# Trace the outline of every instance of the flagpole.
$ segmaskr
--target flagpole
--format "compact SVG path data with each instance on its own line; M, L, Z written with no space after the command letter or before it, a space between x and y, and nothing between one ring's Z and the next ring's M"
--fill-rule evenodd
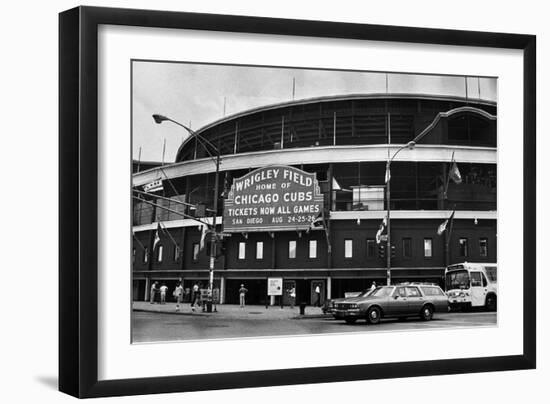
M444 199L446 202L447 198L447 196L448 186L450 181L450 177L453 161L454 163L454 159L455 151L453 150L451 162L451 167L448 171L445 185L444 194Z
M139 150L138 157L137 168L137 172L141 171L140 170L141 156L142 148L140 145Z
M162 164L160 165L164 165L165 156L166 142L166 138L163 139L163 143L162 160Z
M133 231L133 237L141 248L142 248L143 251L146 251L146 247L141 243Z
M445 230L445 267L447 267L450 263L450 253L449 246L451 238L455 212L456 204L455 204L453 208L453 212L451 215L450 219L450 223L447 231L447 227Z

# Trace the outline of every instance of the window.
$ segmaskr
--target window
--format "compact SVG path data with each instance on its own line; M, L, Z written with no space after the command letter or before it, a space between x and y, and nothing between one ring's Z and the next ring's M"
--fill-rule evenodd
M470 273L471 283L471 287L482 287L481 272L472 272Z
M263 259L263 242L257 242L256 245L256 259L260 260Z
M376 254L376 244L374 239L367 239L366 244L367 249L366 250L367 258L374 258Z
M445 295L443 291L440 288L436 287L421 287L422 290L425 296L443 296Z
M432 239L430 238L425 238L424 241L424 257L427 258L431 258L432 256Z
M345 258L352 258L353 256L353 240L351 239L345 239Z
M410 238L404 238L402 239L403 249L403 257L406 258L411 258L412 256L412 239Z
M393 295L394 296L407 297L405 287L399 287L398 289L397 287Z
M144 249L143 258L143 262L146 263L148 262L148 257L149 253L148 252L148 248L146 248Z
M246 255L246 242L239 242L238 259L245 259Z
M419 289L415 287L406 287L407 293L409 297L421 297L421 295Z
M289 243L288 255L289 259L293 259L296 258L296 241L294 240L290 240Z
M468 239L466 238L460 238L459 241L459 248L460 252L459 253L461 257L467 257L468 255Z
M482 277L482 279L483 287L487 287L488 286L488 282L487 279L483 273L481 273Z
M317 258L317 240L310 240L309 243L309 258L313 258L311 259Z
M484 267L486 273L488 278L491 283L497 282L497 267L492 266L490 267Z
M488 239L486 238L480 238L479 241L479 253L480 257L487 257L488 255Z
M159 245L158 247L157 254L157 262L162 262L163 258L163 245Z
M196 262L199 260L199 256L200 248L199 243L193 243L193 257L192 257L194 262Z
M385 192L383 187L363 186L352 186L353 210L384 210L384 192Z

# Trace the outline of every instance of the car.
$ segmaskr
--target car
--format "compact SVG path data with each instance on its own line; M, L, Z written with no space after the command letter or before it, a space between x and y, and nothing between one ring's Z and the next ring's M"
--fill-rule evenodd
M444 291L436 284L412 283L402 284L378 287L367 295L341 300L335 303L332 313L336 319L342 319L349 324L353 324L359 319L364 319L370 324L378 324L382 318L403 318L417 316L426 321L432 320L434 312L448 312L448 298Z
M364 296L373 291L375 289L367 289L360 292L347 292L345 293L345 297L341 298L330 299L326 299L322 307L322 310L323 314L331 314L337 303L345 300L345 299Z

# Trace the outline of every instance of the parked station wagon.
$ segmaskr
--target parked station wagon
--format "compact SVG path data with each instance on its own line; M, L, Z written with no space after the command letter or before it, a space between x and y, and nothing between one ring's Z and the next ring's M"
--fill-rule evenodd
M397 318L414 317L418 316L422 319L427 321L432 319L434 312L448 312L448 298L442 289L434 284L420 284L412 283L378 287L370 295L346 299L337 302L331 313L337 319L342 319L351 324L360 319L366 319L367 323L374 324L379 323L381 318L393 317Z

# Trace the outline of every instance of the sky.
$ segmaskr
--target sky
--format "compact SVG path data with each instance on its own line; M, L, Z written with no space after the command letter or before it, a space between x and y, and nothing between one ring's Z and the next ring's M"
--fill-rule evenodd
M294 100L316 97L351 94L369 94L386 92L386 73L282 68L166 62L133 61L132 69L133 147L133 159L139 159L141 150L141 161L162 161L164 140L166 144L163 162L173 162L178 148L189 135L184 129L170 122L156 124L152 118L153 113L164 115L195 130L221 118L253 108L293 100L293 81L295 81ZM467 88L469 98L497 101L497 79L455 76L419 75L387 73L388 93L402 93L465 96Z

